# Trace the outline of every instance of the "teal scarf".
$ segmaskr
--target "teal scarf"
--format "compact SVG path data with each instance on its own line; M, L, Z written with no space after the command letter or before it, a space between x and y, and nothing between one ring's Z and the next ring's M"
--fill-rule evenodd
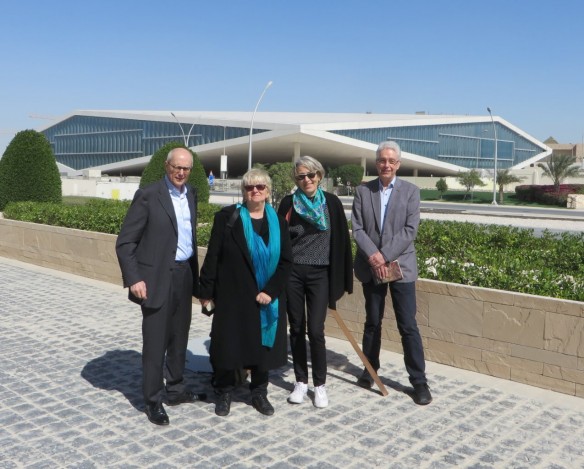
M278 218L274 209L268 204L265 205L265 213L267 218L269 231L269 238L267 246L263 241L262 237L253 230L250 214L246 206L238 204L243 225L247 246L254 265L255 275L259 290L261 291L275 272L279 262L280 252L280 228ZM260 305L262 345L272 348L275 340L278 322L278 316L279 304L277 296L267 305Z
M303 191L299 188L296 190L293 196L293 202L294 210L304 219L313 225L319 230L323 231L327 230L329 226L325 211L326 202L324 193L320 187L318 187L313 200L310 200Z

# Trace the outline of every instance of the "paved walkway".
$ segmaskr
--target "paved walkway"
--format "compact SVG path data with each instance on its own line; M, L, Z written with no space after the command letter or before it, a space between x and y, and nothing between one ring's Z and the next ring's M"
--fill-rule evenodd
M331 406L318 410L309 402L292 406L285 401L294 380L289 366L272 373L269 397L277 412L271 417L262 416L250 406L247 389L239 389L229 417L215 417L213 401L168 408L171 426L157 427L149 423L141 410L140 373L140 309L126 300L126 292L120 287L0 258L0 468L172 468L176 467L201 468L361 468L370 467L393 468L584 468L584 400L428 362L428 373L435 402L425 407L416 406L404 391L407 381L401 355L383 351L381 376L391 393L385 398L375 392L363 390L354 384L360 369L358 358L346 340L328 339L330 369L327 385ZM191 335L195 341L205 340L211 321L196 310ZM188 372L187 379L195 388L212 394L209 373Z

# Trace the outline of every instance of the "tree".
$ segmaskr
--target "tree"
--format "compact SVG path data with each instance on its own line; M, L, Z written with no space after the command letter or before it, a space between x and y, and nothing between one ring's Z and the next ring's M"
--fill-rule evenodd
M497 182L499 189L499 204L503 204L504 196L504 186L513 183L520 182L525 178L511 174L509 168L497 170Z
M548 161L544 163L539 163L538 166L543 169L543 174L552 179L554 187L556 193L559 193L560 186L564 180L570 177L574 177L579 175L580 169L575 165L576 161L576 157L574 155L566 154L553 154L553 152Z
M294 165L290 162L285 162L283 163L274 163L268 167L267 171L272 181L272 206L276 208L278 207L283 197L290 193L295 186L295 185L292 179L292 175L294 171Z
M467 196L470 192L475 186L484 186L485 184L481 179L478 171L474 169L466 172L460 173L459 174L456 179L462 185L466 188L466 193L464 197L465 201Z
M61 203L62 198L61 181L57 163L49 142L44 135L34 130L25 130L16 134L6 149L0 163L0 210L3 210L6 204L13 201L32 201Z
M176 148L186 148L183 143L177 142L170 142L163 146L153 154L150 161L143 171L140 183L140 189L163 178L165 174L165 162L170 151ZM209 185L205 170L197 155L189 149L193 156L193 167L188 179L188 183L197 189L197 197L199 202L207 203L209 200Z
M349 182L351 187L356 187L360 185L363 178L364 170L362 166L355 164L348 164L340 166L329 173L329 177L332 177L335 182L340 178L342 184Z
M436 183L436 188L440 194L440 199L442 199L443 194L448 190L448 186L447 183L444 178L440 178Z

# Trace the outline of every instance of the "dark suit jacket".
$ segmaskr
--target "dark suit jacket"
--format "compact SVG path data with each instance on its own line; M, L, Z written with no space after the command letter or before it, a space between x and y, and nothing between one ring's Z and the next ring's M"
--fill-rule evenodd
M147 289L147 299L143 301L137 298L129 291L129 300L148 308L160 308L168 297L171 277L170 272L174 264L178 240L177 220L169 191L164 179L137 191L127 213L116 243L116 251L122 274L124 287L128 287L140 281L145 281ZM194 253L190 260L193 277L193 295L197 296L198 282L198 266L196 236L197 214L196 190L187 186L187 198L191 214Z
M358 248L354 264L355 275L363 284L372 280L372 272L368 263L368 258L379 250L387 261L398 260L402 269L404 278L400 282L412 282L416 280L418 274L416 254L414 243L416 237L420 219L420 196L418 187L397 177L390 199L388 209L384 222L384 227L381 226L379 179L377 178L356 188L352 211L352 232Z

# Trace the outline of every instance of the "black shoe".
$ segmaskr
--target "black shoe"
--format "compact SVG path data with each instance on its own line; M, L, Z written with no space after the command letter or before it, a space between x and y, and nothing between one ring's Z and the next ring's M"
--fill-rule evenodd
M168 416L165 411L163 405L160 403L153 404L146 404L145 412L150 422L157 425L169 425L169 420Z
M264 415L270 416L274 414L274 409L268 400L266 395L259 394L252 396L252 404L254 408Z
M367 370L364 370L360 377L359 377L357 381L357 385L363 388L367 389L371 389L372 386L374 382L373 378L371 376Z
M200 401L204 401L207 399L207 395L204 393L196 393L192 391L185 391L184 393L178 396L171 399L167 399L167 404L170 406L174 406L185 403L192 403Z
M429 387L426 382L425 383L417 384L413 385L414 390L413 395L413 399L416 404L421 405L427 405L432 402L432 398Z
M231 393L222 393L218 398L215 407L215 414L219 416L226 416L230 413L231 397Z

